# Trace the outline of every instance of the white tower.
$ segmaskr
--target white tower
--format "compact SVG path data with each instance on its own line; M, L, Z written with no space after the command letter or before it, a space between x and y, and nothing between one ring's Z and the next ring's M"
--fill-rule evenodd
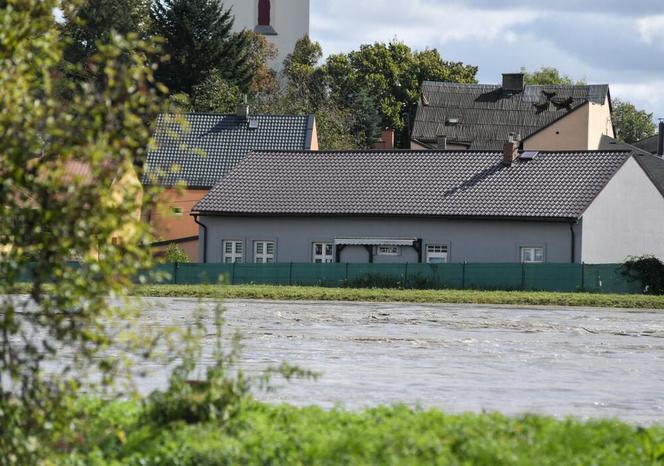
M284 59L293 51L297 40L309 34L310 14L310 0L221 0L225 8L231 7L235 18L235 29L239 31L244 29L251 30L264 35L278 50L278 55L269 65L277 71L281 71Z

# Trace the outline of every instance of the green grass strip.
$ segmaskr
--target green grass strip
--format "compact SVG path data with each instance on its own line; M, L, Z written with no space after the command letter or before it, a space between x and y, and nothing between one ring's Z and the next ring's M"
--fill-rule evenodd
M664 296L573 293L501 291L443 290L358 289L341 288L246 285L226 286L216 285L147 285L136 288L135 295L150 297L252 299L267 300L381 302L435 303L537 306L570 306L612 308L657 309L664 309Z

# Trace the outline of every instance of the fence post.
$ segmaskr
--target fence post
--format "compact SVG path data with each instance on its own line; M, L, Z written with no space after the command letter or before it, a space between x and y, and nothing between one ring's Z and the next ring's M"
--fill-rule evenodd
M524 291L525 291L526 287L525 288L526 282L526 263L524 262L522 262L521 273L521 290Z
M407 261L405 265L404 278L404 287L407 287L408 283L408 263Z
M585 291L585 262L582 262L581 265L581 291Z
M292 286L292 282L293 266L293 262L290 262L289 267L289 286Z
M173 265L173 269L172 282L173 285L176 285L178 281L177 270L178 272L178 264L176 261Z
M231 280L231 285L235 285L236 266L236 262L234 262L232 263Z
M466 266L467 262L465 260L462 265L462 290L465 290L466 286Z

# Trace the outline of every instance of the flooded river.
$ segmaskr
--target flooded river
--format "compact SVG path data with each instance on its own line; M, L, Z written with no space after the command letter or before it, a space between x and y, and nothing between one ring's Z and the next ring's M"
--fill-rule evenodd
M231 301L226 303L228 327L241 331L244 345L242 366L250 372L258 372L266 366L286 361L322 373L318 381L282 385L277 393L259 395L267 401L358 408L380 404L402 403L441 408L449 412L494 410L509 414L531 412L562 416L571 415L584 418L615 417L637 424L664 423L664 312L581 309L531 309L478 306L300 302ZM198 301L182 299L155 299L150 301L162 309L146 310L145 319L153 326L183 324L190 319ZM141 385L145 392L164 384L164 370L158 370Z

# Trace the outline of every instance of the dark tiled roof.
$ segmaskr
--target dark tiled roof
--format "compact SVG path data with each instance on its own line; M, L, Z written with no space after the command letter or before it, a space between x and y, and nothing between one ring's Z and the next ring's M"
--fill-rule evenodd
M143 182L147 184L155 183L166 186L172 186L183 181L190 188L210 188L251 151L260 150L311 150L312 129L314 120L312 116L291 116L251 115L248 121L235 115L201 114L189 114L180 116L170 115L161 115L158 120L155 135L158 148L149 153ZM182 130L176 119L184 117L189 125L188 131ZM254 122L256 128L251 128L249 122Z
M646 138L634 143L634 146L638 148L646 151L652 154L656 154L658 150L659 139L659 135L655 135L650 137Z
M537 218L578 218L610 179L629 157L628 152L575 152L541 153L532 161L518 160L511 167L502 164L502 152L441 151L353 151L349 152L281 152L253 153L246 158L196 205L193 211L215 214L296 215L336 215L437 216Z
M604 104L609 93L608 85L562 86L526 86L524 92L514 93L505 92L500 85L480 85L434 82L424 82L422 90L422 99L417 111L411 138L435 148L438 135L446 135L450 144L464 144L475 150L501 150L510 132L521 134L523 140L589 102ZM450 125L449 119L458 119L458 124Z
M600 143L600 149L609 151L614 150L620 150L631 151L635 159L643 169L651 180L664 196L664 159L650 153L636 146L621 142L613 138L606 136L602 136Z

